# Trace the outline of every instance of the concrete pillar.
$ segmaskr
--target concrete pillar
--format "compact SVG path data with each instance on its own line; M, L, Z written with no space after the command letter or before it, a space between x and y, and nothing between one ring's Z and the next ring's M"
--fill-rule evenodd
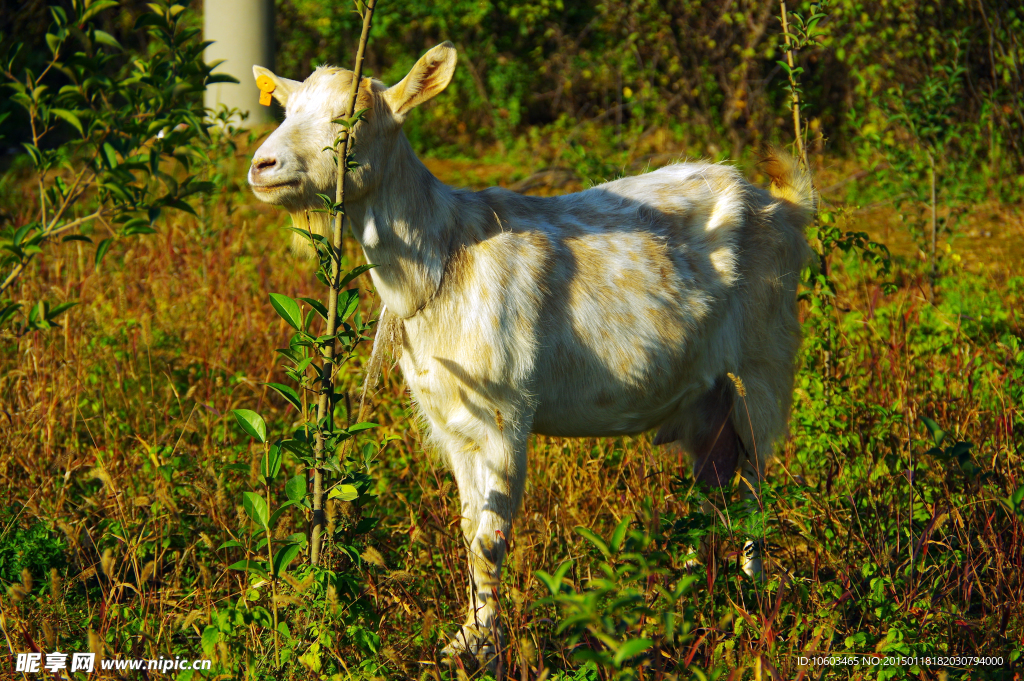
M249 112L248 123L254 124L272 121L271 107L259 105L259 92L252 74L253 64L274 69L273 0L204 0L204 40L215 42L205 49L204 57L207 63L224 60L214 73L226 73L239 80L240 84L223 83L213 84L205 91L204 106L217 110L221 104Z

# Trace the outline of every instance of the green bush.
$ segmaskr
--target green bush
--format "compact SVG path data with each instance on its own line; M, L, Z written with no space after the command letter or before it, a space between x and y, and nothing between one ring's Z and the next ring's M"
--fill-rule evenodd
M44 588L51 569L60 570L66 566L65 543L61 537L53 532L42 523L37 521L31 521L26 525L19 523L18 514L14 509L8 509L4 512L0 512L0 588L13 584L23 584L23 571L27 570L35 587Z
M510 146L528 127L592 121L612 128L618 143L626 143L657 126L672 128L698 154L708 153L708 142L726 146L736 158L748 147L784 137L789 100L783 87L782 35L777 4L738 0L723 4L670 1L568 3L561 0L516 0L481 2L462 0L452 3L419 2L383 3L375 20L378 39L370 47L368 62L374 75L390 82L400 78L428 46L451 39L460 51L460 67L451 87L458 95L434 103L431 113L409 123L413 140L436 153L457 144L498 141ZM963 73L944 116L953 124L972 124L984 132L979 148L964 151L979 155L991 166L1024 169L1024 82L1020 78L1024 11L1000 0L936 3L923 0L895 3L878 0L836 0L814 3L794 2L789 10L810 16L815 8L824 13L813 48L801 51L805 113L811 122L811 135L850 152L866 127L887 130L891 117L879 97L888 92L920 90L939 69L956 69ZM303 79L318 62L347 64L359 34L357 17L345 7L305 0L276 0L280 73Z
M156 2L135 21L134 30L148 32L150 39L146 53L127 57L117 38L96 26L95 16L118 5L114 0L74 0L69 7L51 6L53 23L44 38L49 57L36 68L41 47L8 43L0 59L10 99L24 110L31 132L22 144L32 164L28 170L35 188L26 202L10 206L0 221L0 329L9 325L15 334L51 327L55 318L75 303L69 300L51 307L47 300L24 300L14 285L35 257L56 241L97 241L94 260L97 268L114 240L155 232L154 223L165 208L194 212L187 199L212 188L194 169L210 161L206 148L209 136L201 95L207 84L234 79L211 74L212 68L203 61L199 30L182 21L189 16L182 3Z

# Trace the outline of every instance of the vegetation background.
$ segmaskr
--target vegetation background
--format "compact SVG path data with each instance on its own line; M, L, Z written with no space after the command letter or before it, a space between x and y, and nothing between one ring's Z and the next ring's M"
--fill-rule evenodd
M406 132L434 172L450 183L479 188L497 183L532 194L562 193L687 157L731 160L761 182L755 160L760 147L794 144L789 73L800 91L803 137L823 206L808 236L822 257L801 298L805 335L791 427L760 509L726 508L717 520L704 517L680 456L652 448L648 436L603 440L536 438L531 445L531 478L502 586L507 649L495 675L520 679L823 678L1020 678L1024 643L1024 354L1020 316L1024 294L1024 9L998 0L797 3L788 8L800 48L787 68L779 3L738 1L380 3L367 56L370 74L395 83L426 49L447 38L459 48L460 68L448 92L410 118ZM459 679L473 672L444 666L437 655L460 618L466 588L453 480L427 451L399 372L388 366L370 401L373 422L336 475L356 491L328 504L330 542L323 567L311 568L299 540L308 524L303 461L289 453L270 474L268 453L238 428L232 409L255 409L274 433L285 434L302 420L293 402L270 384L288 380L275 351L294 333L267 296L316 297L313 267L288 253L287 215L256 202L244 184L248 160L266 131L226 127L181 142L207 161L169 152L160 169L170 178L199 173L191 212L177 211L169 188L141 231L103 220L72 242L47 241L6 295L23 309L0 330L0 621L10 652L90 650L114 658L211 657L214 678ZM84 133L58 114L43 149L60 157L45 173L20 146L32 133L25 106L0 97L0 144L11 146L0 182L0 246L14 254L22 228L38 219L39 191L88 161L86 132L102 147L103 98L82 103ZM348 6L302 0L277 0L278 74L301 79L319 62L351 65L360 19ZM52 14L46 2L0 4L0 48L26 43L18 61L2 64L8 81L46 68ZM126 0L96 14L91 23L121 45L107 75L159 53L162 39L139 19L173 9ZM281 513L263 526L274 539L300 548L267 576L233 567L263 551L248 496L255 492ZM750 535L768 540L770 581L753 585L736 567L736 548ZM336 413L340 422L353 423L366 352L358 347L346 366ZM873 654L910 660L832 668L797 663L814 652ZM686 568L688 546L714 527L731 539L709 565ZM171 39L195 43L200 6L178 12ZM377 306L367 278L349 323L364 329ZM53 319L26 312L38 300L78 304ZM52 94L74 79L59 69L46 77ZM104 197L101 188L81 198L82 212ZM349 243L349 267L362 261ZM200 103L185 91L183 110Z

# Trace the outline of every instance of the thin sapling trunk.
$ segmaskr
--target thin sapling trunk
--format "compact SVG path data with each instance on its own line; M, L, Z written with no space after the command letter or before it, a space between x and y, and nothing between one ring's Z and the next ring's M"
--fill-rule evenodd
M364 56L376 0L369 0L362 13L363 25L354 66L350 105L345 118L349 123L343 127L337 146L337 179L333 229L331 235L331 283L328 298L327 336L333 338L338 328L338 296L341 285L341 250L344 219L344 182L352 139L351 134ZM318 428L315 443L316 468L314 472L313 511L310 560L313 565L318 565L325 523L323 471L322 465L325 454L324 437ZM333 411L332 398L334 390L335 351L334 340L330 340L325 349L320 393L317 413L318 423L329 422Z

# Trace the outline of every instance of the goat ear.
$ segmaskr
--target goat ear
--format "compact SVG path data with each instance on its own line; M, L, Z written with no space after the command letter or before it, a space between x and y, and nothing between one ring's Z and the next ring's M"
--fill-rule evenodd
M418 60L409 73L402 81L383 92L385 100L396 115L403 116L413 108L431 99L445 89L451 80L455 70L457 61L457 53L450 40L434 47Z
M264 76L272 81L275 87L272 93L274 97L282 106L286 106L288 98L293 91L302 83L302 82L280 77L265 67L253 65L253 74L255 79L259 80L261 76Z

